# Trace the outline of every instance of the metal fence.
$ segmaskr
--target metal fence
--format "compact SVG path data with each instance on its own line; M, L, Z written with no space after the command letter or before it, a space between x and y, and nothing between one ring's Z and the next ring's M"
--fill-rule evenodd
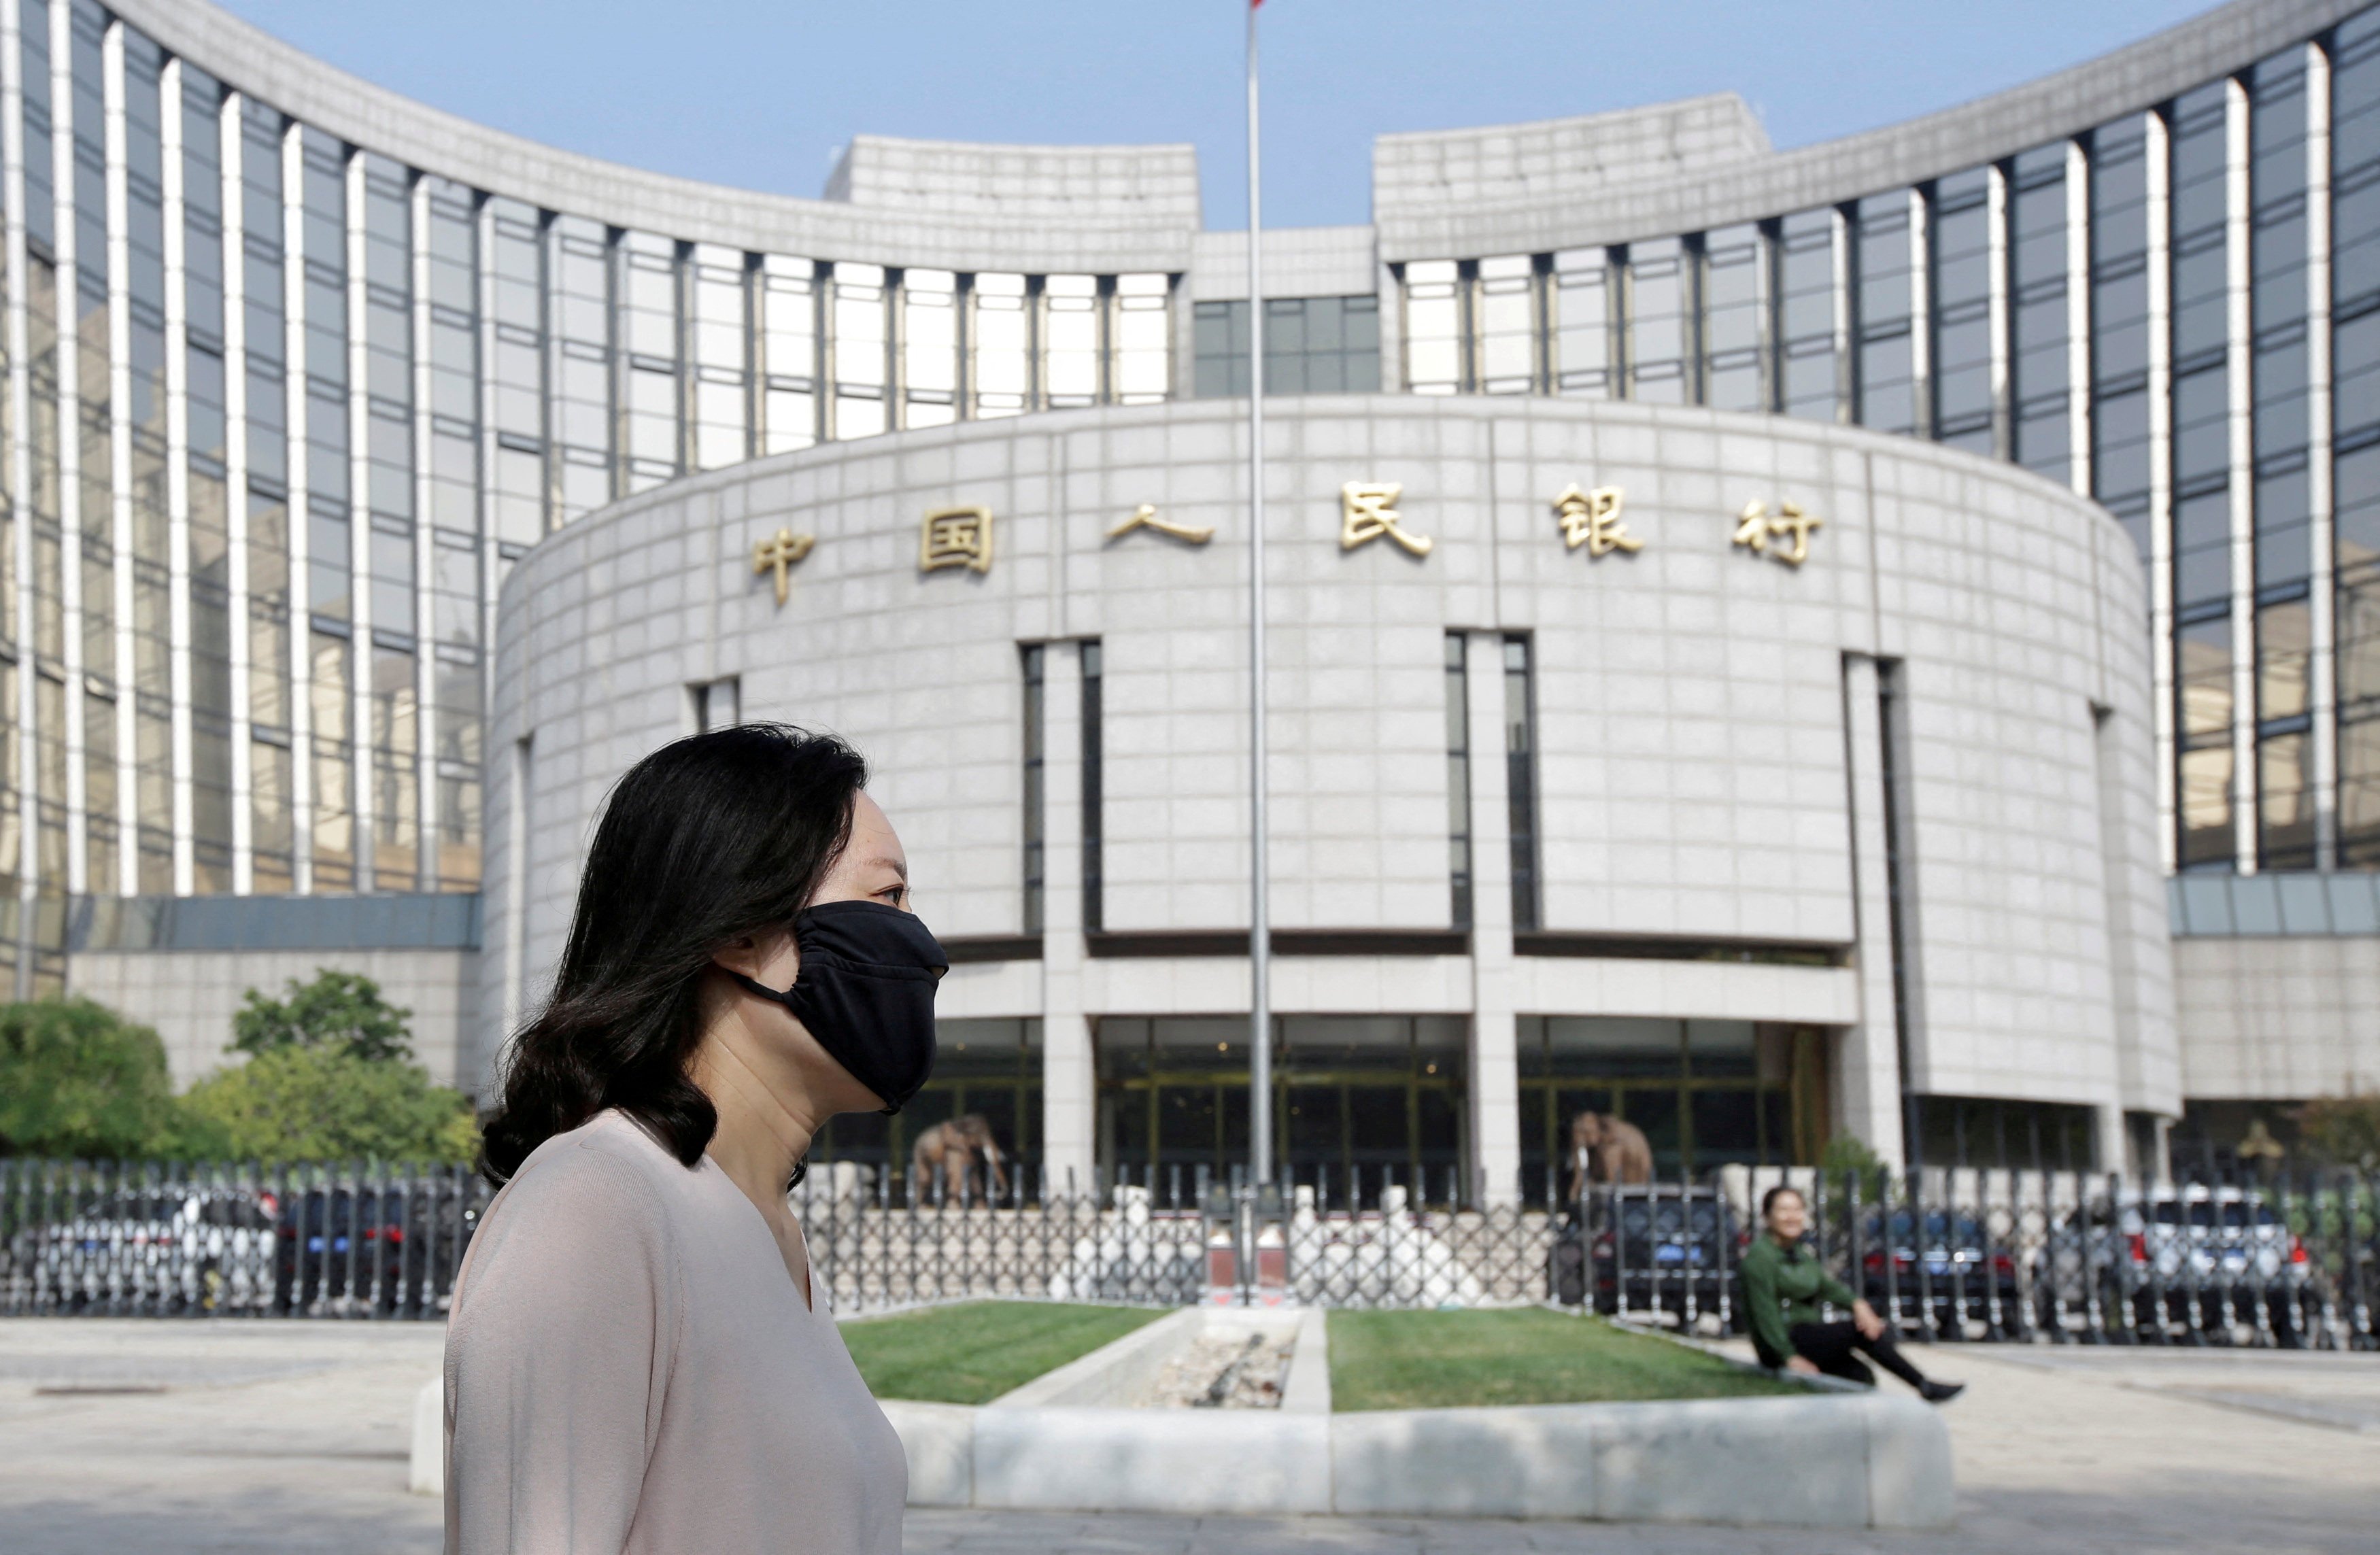
M817 1166L791 1194L820 1281L838 1310L856 1313L971 1295L1178 1306L1220 1303L1415 1307L1565 1304L1711 1336L1742 1329L1734 1271L1767 1188L1787 1183L1810 1200L1813 1242L1828 1267L1911 1337L1941 1341L2224 1344L2380 1349L2380 1179L2349 1171L2255 1182L2147 1184L2075 1173L1931 1171L1909 1177L1731 1167L1698 1179L1595 1187L1555 1210L1466 1197L1455 1173L1424 1171L1296 1172L1276 1188L1196 1170L1136 1172L1075 1185L1020 1165L999 1196L960 1192L918 1201L885 1169L840 1162ZM490 1190L461 1169L234 1167L0 1160L0 1314L437 1318Z

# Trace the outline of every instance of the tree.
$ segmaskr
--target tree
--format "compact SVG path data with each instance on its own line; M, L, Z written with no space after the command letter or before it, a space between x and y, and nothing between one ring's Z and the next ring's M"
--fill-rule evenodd
M1872 1203L1885 1197L1889 1172L1883 1160L1864 1142L1848 1134L1838 1134L1824 1147L1819 1164L1821 1176L1834 1190L1848 1194L1855 1183L1863 1198Z
M371 1159L468 1164L475 1157L480 1139L469 1099L457 1091L433 1085L424 1068L397 1060L362 1056L347 1044L286 1041L261 1050L244 1064L221 1070L193 1087L183 1099L184 1110L221 1132L234 1157L285 1161Z
M2296 1110L2301 1148L2314 1159L2330 1164L2360 1167L2367 1171L2380 1169L2380 1093L2351 1092L2342 1097L2316 1098Z
M94 1159L212 1154L223 1142L206 1124L185 1116L174 1099L164 1047L153 1029L129 1023L89 999L76 998L0 1005L0 1153Z
M254 988L245 991L243 1008L235 1014L232 1050L257 1056L282 1049L334 1046L367 1061L405 1063L412 1058L407 1023L411 1011L388 1004L375 980L361 975L320 967L310 984L288 979L286 999L271 999Z

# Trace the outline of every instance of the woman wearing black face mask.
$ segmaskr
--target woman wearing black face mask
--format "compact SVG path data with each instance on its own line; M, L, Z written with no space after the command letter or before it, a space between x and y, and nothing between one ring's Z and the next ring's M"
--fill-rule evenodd
M446 1353L447 1547L450 1554L765 1549L833 1555L897 1552L906 1479L903 1448L854 1368L819 1291L784 1192L817 1132L835 1112L898 1109L925 1082L933 1060L933 992L947 961L909 908L906 861L890 823L864 791L865 763L843 742L781 725L747 725L684 739L643 759L617 785L598 827L551 1002L515 1040L486 1138L485 1171L503 1189L482 1220L456 1283Z

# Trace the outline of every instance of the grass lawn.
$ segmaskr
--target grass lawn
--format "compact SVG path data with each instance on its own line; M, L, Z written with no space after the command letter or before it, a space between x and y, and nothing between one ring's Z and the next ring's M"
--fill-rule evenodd
M1622 1331L1600 1320L1533 1308L1506 1310L1331 1312L1328 1321L1333 1407L1341 1411L1761 1396L1798 1393L1801 1389L1735 1369L1715 1357L1665 1341Z
M840 1331L865 1380L878 1397L980 1405L1163 1316L1161 1310L1056 1303L988 1301L968 1303L844 1323Z

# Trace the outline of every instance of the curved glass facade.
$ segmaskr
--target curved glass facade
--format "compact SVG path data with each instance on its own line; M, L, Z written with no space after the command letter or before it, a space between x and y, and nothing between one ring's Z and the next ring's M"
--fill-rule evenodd
M995 243L973 270L892 262L938 223L929 192L901 211L784 200L895 235L833 252L723 242L712 220L623 225L622 210L703 207L714 191L612 169L626 194L559 209L550 171L509 188L485 175L518 144L379 99L348 123L396 122L404 145L358 144L233 78L291 80L288 60L183 57L93 0L0 0L0 211L5 211L6 392L0 404L0 856L17 990L55 987L68 897L476 891L493 598L512 560L581 513L676 477L835 439L1049 409L1245 391L1246 302L1195 233L1139 206L1099 254L1147 252L1148 263L1029 267ZM2101 500L2133 533L2155 598L2164 833L2172 869L2247 871L2380 868L2380 10L2345 19L2163 102L2115 104L2096 127L1858 198L1610 243L1378 261L1378 247L1333 259L1350 228L1282 236L1286 296L1269 298L1268 381L1278 393L1355 390L1605 396L1852 421L2012 460ZM220 12L141 6L154 30L236 36ZM314 118L353 82L308 66Z
M2164 102L2138 104L2090 129L1917 183L1753 222L1585 249L1407 261L1393 268L1402 286L1402 383L1412 392L1582 395L1766 410L1921 436L2021 464L2101 501L2133 536L2154 598L2164 842L2170 869L2251 872L2380 867L2380 11L2369 11Z
M48 986L64 895L472 892L479 885L482 729L493 598L509 563L542 535L593 507L691 471L902 427L1168 396L1172 377L1171 274L958 273L735 249L617 226L462 185L345 141L236 89L87 0L11 0L0 7L6 237L6 536L0 540L0 869L15 878L18 987Z

